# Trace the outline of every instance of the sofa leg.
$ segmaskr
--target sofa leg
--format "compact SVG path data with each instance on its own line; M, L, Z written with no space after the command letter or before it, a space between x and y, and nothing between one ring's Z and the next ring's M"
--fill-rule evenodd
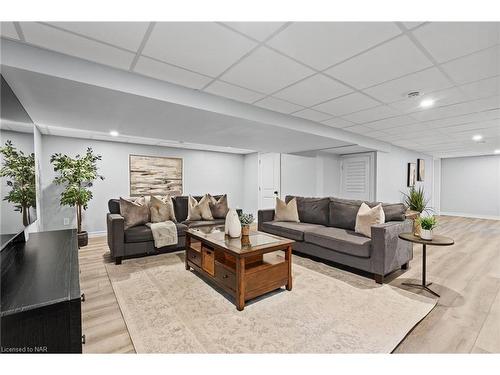
M409 267L409 262L406 263L401 266L402 271L403 270L407 270Z
M122 262L122 257L115 257L115 263L116 265L120 265Z
M374 278L375 282L379 284L383 284L384 280L384 275L374 274Z

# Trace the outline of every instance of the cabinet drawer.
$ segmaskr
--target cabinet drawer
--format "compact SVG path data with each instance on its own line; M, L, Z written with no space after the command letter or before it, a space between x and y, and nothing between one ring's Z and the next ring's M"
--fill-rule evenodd
M215 278L220 282L228 287L232 290L236 290L236 277L234 272L229 270L229 269L218 262L215 262Z
M195 250L189 249L187 251L188 260L200 267L201 267L201 254Z
M212 276L214 276L215 272L214 264L215 262L215 253L213 249L206 247L202 245L202 269L206 272Z

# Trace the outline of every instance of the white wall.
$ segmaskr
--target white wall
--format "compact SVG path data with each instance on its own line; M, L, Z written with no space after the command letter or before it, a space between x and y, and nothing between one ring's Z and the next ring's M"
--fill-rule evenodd
M316 181L316 196L321 197L334 196L339 198L340 190L340 178L341 174L340 165L340 157L337 155L329 153L319 152L316 158L316 172L317 176Z
M393 146L390 152L377 152L376 159L376 200L383 202L399 202L403 199L401 192L405 192L408 190L407 183L407 164L410 162L417 163L417 158L425 159L425 175L424 182L417 182L417 186L423 186L426 196L431 199L429 205L433 206L432 198L433 184L433 159L431 156Z
M257 218L259 189L258 172L259 164L258 153L253 153L244 155L243 178L243 207L244 212L254 214L254 217Z
M109 199L129 195L129 154L179 157L183 158L184 177L184 194L227 193L230 206L236 208L243 207L243 173L244 159L243 155L142 145L71 138L43 135L42 139L44 153L42 159L43 178L42 183L43 197L43 230L50 230L68 228L63 225L64 218L70 218L72 227L75 225L75 212L73 208L61 207L59 203L61 188L52 184L55 174L50 163L50 154L57 152L72 155L85 152L87 147L92 147L96 153L102 155L102 161L98 163L99 173L106 177L104 181L97 180L92 189L94 196L84 217L84 229L90 232L100 232L106 230L106 223L107 203Z
M441 214L450 214L454 215L500 219L500 156L495 156L485 156L454 158L441 159Z
M438 158L433 161L433 203L434 213L439 216L441 209L441 202L440 198L441 194L441 160L442 159Z
M0 199L0 233L5 234L10 234L17 233L23 229L22 215L19 211L15 211L15 205L3 199L11 189L7 185L8 177L1 178L0 192L1 190ZM0 145L2 148L7 140L11 140L14 147L26 154L34 153L34 139L32 133L17 132L4 130L0 130ZM36 216L36 212L32 209L32 221ZM0 159L0 163L4 160L2 159Z
M286 154L281 154L281 197L284 199L286 195L309 196L315 196L317 193L317 189L316 185L317 181L316 162L316 156L306 156Z

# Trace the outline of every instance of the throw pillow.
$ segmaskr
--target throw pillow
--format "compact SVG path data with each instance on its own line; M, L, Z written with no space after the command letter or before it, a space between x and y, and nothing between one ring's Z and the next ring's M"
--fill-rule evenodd
M371 208L365 203L363 202L360 207L357 214L355 228L355 232L362 234L367 237L371 238L371 227L377 224L381 224L385 222L385 216L384 211L381 204L376 205L375 207Z
M212 214L210 210L209 202L210 202L208 195L204 195L199 202L191 196L189 196L188 205L188 214L187 221L213 220Z
M151 195L150 204L151 222L155 223L167 221L171 221L176 222L176 219L174 211L173 204L171 197L167 196L162 199Z
M121 214L124 218L124 228L125 230L132 227L142 225L149 221L150 210L144 199L144 204L140 204L141 200L139 199L135 201L130 200L120 197L120 210Z
M276 201L274 221L291 222L299 222L299 219L297 207L297 201L295 197L287 203L276 197Z
M214 219L224 219L226 216L229 210L227 198L227 195L225 194L221 197L218 200L209 194L208 193L209 199L209 204L212 215Z

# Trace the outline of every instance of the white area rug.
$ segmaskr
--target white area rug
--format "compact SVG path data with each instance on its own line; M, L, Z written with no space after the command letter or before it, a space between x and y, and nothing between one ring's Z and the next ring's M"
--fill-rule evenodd
M212 287L191 271L185 271L182 252L127 260L122 265L106 264L107 271L137 353L390 353L413 327L429 313L436 304L435 300L386 285L380 286L372 280L307 259L294 256L293 275L293 290L287 292L284 288L249 303L242 312L238 312L228 297Z

